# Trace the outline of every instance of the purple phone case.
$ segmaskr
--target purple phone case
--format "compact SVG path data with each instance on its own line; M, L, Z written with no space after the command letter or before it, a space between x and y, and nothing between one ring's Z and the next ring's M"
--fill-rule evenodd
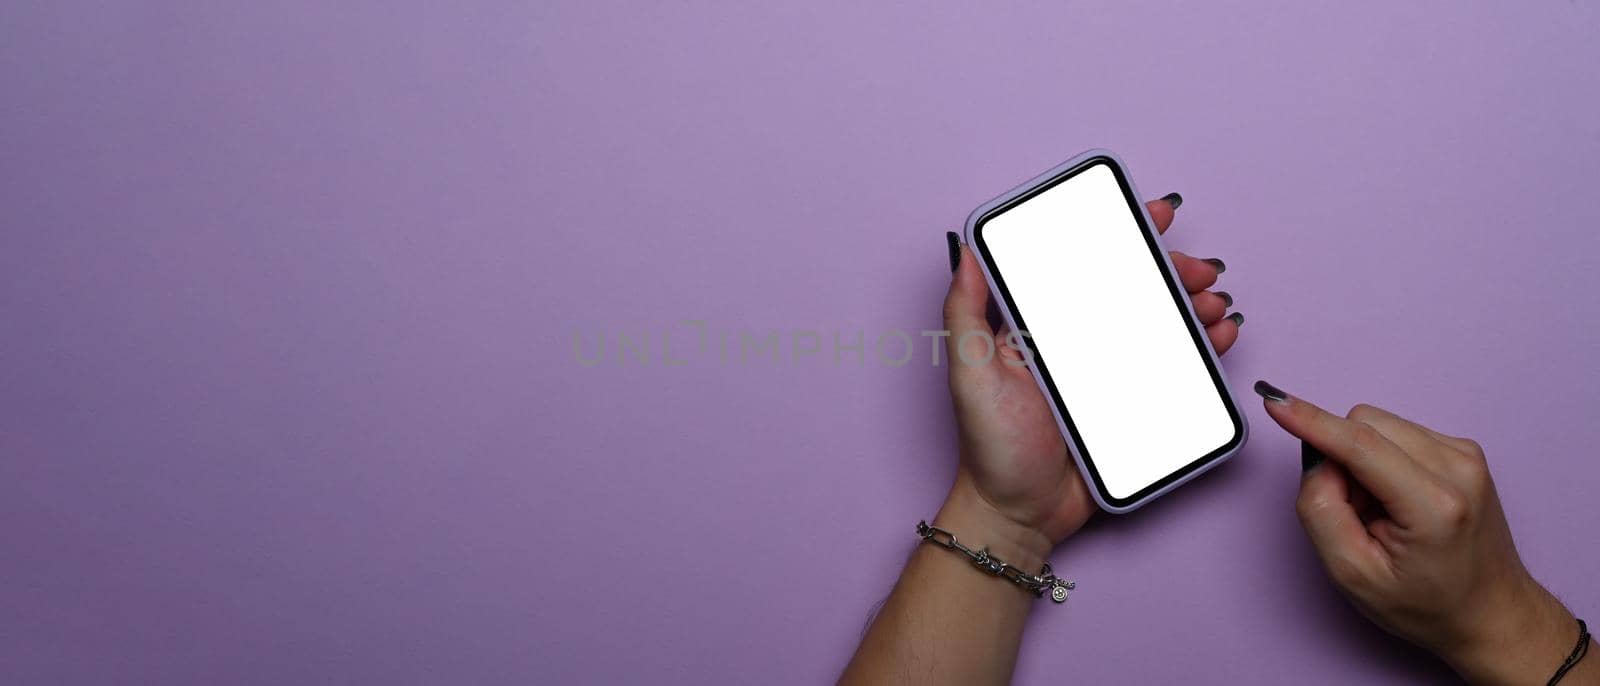
M1050 407L1059 429L1093 497L1103 510L1119 514L1132 511L1165 494L1230 459L1241 450L1248 440L1248 424L1241 407L1239 414L1240 428L1238 445L1195 469L1188 474L1144 497L1123 506L1114 506L1109 503L1110 496L1094 483L1083 457L1081 447L1073 439L1054 401L1049 401ZM974 229L978 220L991 210L1071 170L1097 158L1108 159L1121 170L1135 198L1142 197L1122 160L1109 150L1095 149L1086 151L981 205L970 214L965 225L965 240L969 246L974 245ZM1182 298L1189 325L1199 330L1205 353L1217 367L1227 399L1237 409L1239 405L1210 341L1200 324L1189 298ZM979 250L972 251L981 266L992 296L1004 306L998 308L1008 325L1014 330L1018 329L1010 311L1011 305L997 287L991 268ZM1177 278L1177 272L1143 203L1136 203L1143 221L1142 230L1149 232L1158 247L1169 281ZM1036 366L1030 362L1027 366L1048 401L1052 396Z

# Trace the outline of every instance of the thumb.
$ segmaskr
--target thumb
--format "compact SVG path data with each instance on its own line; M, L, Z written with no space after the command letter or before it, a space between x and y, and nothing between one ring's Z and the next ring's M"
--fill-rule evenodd
M1345 470L1337 464L1322 464L1304 474L1296 502L1296 511L1301 524L1329 575L1343 586L1376 570L1385 562L1383 549L1368 532L1351 500L1351 483Z
M994 360L996 351L994 330L989 326L986 315L989 298L988 286L976 258L968 247L961 243L958 235L947 231L947 241L951 250L954 273L943 307L945 327L949 334L947 345L952 369L959 363L965 366L985 366Z

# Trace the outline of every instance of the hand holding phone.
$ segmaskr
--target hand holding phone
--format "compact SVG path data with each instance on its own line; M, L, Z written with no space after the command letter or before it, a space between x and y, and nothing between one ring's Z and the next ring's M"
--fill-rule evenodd
M952 254L956 269L944 306L948 338L950 384L961 437L961 465L956 492L971 491L1016 523L1040 532L1053 545L1080 527L1097 507L1075 466L1048 401L1018 351L1005 344L1009 331L995 331L984 316L990 299L989 287L974 254L952 234ZM1216 283L1219 271L1216 264L1175 252L1169 256L1214 349L1220 354L1231 348L1239 333L1239 319L1224 316L1232 297L1208 290ZM1146 206L1156 230L1164 233L1173 223L1176 202L1163 199L1149 202ZM979 336L989 336L996 344L996 358L985 364L960 363L959 343L973 347L965 357L976 360L985 352Z
M1072 463L1054 414L1018 351L1005 345L1006 332L993 330L986 318L990 290L973 252L953 233L947 235L954 274L944 306L949 381L960 431L960 463L952 489L933 524L1027 573L1041 573L1052 547L1081 526L1095 509L1094 500ZM1004 683L1010 679L1026 615L1036 599L1011 584L975 573L970 563L933 545L922 545L913 554L893 591L876 614L840 683L872 683L911 680L956 683ZM1204 290L1216 282L1219 266L1175 253L1169 257L1216 352L1226 352L1238 334L1238 318L1223 317L1230 298ZM1147 205L1155 229L1165 232L1181 199L1174 195ZM957 349L961 344L973 348L964 355Z
M1228 458L1243 445L1248 429L1221 372L1202 313L1221 316L1210 298L1190 297L1214 281L1222 265L1165 252L1158 239L1161 227L1136 199L1136 192L1121 162L1108 151L1089 151L980 206L968 219L967 232L973 255L1013 334L1003 337L1022 348L1028 364L1012 369L1028 371L1096 503L1110 512L1129 512ZM952 378L973 354L959 355L964 348L989 342L952 332ZM1230 321L1234 335L1242 318Z

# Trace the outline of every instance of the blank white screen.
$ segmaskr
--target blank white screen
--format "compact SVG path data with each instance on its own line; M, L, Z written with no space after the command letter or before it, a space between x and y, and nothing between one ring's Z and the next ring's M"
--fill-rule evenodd
M1225 405L1111 169L1101 162L986 221L981 230L994 269L999 273L1079 433L1084 448L1112 498L1126 498L1229 442L1235 431Z

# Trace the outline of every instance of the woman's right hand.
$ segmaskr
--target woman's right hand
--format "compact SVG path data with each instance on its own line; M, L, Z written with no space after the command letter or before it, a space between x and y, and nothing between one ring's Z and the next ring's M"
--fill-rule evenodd
M1359 404L1342 418L1262 382L1255 384L1269 414L1281 426L1328 458L1304 473L1297 502L1299 518L1330 577L1364 615L1388 631L1434 652L1470 682L1487 684L1544 683L1573 649L1578 637L1577 620L1527 572L1518 555L1481 447L1471 440L1444 435L1377 408ZM1600 654L1584 660L1562 680L1562 684L1600 684Z

